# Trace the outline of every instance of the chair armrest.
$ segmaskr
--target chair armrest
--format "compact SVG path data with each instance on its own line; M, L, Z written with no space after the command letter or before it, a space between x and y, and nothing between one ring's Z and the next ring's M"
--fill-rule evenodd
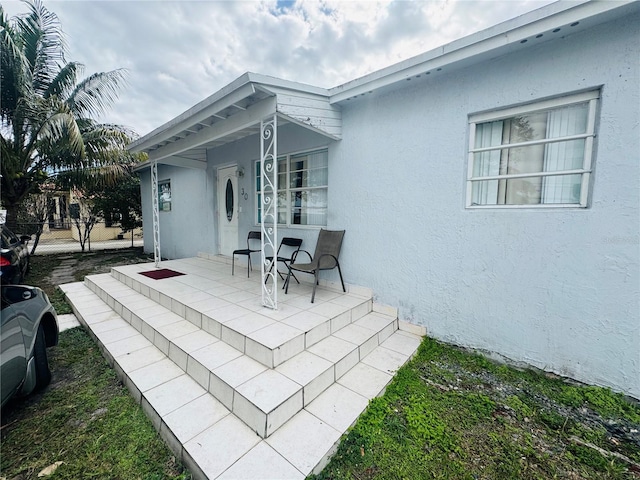
M323 257L328 256L333 258L336 264L332 267L331 268L331 269L335 268L336 265L339 265L339 262L337 257L331 254L326 253L321 255L320 256L318 259L317 267L319 270L323 270L322 269L320 265Z
M297 257L300 252L304 252L308 257L310 262L314 261L311 255L308 251L301 249L294 252L291 258L291 263L295 263L295 262L297 259Z

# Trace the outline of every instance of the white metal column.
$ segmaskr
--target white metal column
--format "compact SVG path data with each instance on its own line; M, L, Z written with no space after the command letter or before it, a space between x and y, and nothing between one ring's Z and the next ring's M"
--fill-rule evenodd
M161 260L160 243L159 207L158 185L157 162L154 161L151 166L152 215L153 231L154 253L154 257L155 267L158 268Z
M272 118L261 121L261 163L260 176L261 212L262 250L261 254L262 302L263 306L277 310L277 294L278 290L277 283L277 236L278 194L277 129L277 117L274 113ZM267 257L271 257L271 261L267 261Z

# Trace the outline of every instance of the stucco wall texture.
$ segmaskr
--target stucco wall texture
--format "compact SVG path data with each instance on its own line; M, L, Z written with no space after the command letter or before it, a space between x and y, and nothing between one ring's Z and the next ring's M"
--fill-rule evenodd
M435 78L417 78L386 94L369 95L343 105L344 138L330 148L330 200L335 216L331 226L347 228L343 253L346 280L373 288L379 302L399 307L399 318L425 326L430 336L457 344L496 352L506 357L581 380L607 386L640 398L640 266L639 262L640 204L640 71L640 18L636 16L580 34L570 35L528 50ZM599 87L601 91L590 208L516 209L464 209L469 114Z
M640 17L636 15L586 31L566 36L465 69L412 79L392 88L343 103L343 139L335 142L290 123L277 131L280 155L329 145L328 229L347 229L340 261L346 282L372 288L377 302L399 308L399 318L426 327L429 335L445 341L490 352L586 382L603 385L640 398L640 59ZM593 163L589 208L509 209L465 209L465 185L470 114L596 88L601 88ZM177 258L218 251L216 192L217 168L235 163L246 172L237 185L248 193L248 198L240 200L239 246L244 243L249 229L255 229L254 163L259 157L259 139L253 136L209 151L207 171L159 166L159 180L172 180L172 212L160 212L162 256ZM279 236L292 235L304 238L304 248L313 252L318 229L309 228L279 229ZM152 219L149 171L141 176L144 219ZM145 227L145 250L154 251L150 220Z

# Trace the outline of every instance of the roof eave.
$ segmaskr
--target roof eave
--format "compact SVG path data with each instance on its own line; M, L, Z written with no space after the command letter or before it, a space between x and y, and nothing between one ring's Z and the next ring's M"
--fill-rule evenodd
M529 47L528 40L559 28L599 16L602 22L607 21L607 13L614 12L624 6L636 3L632 0L613 2L585 0L579 3L560 1L533 11L411 58L339 86L329 89L331 104L336 104L420 75L438 73L447 67L464 62L472 63L474 58L479 59L490 56L492 52L498 55L502 50L510 48L515 49ZM539 37L539 41L548 41L542 37ZM559 36L566 33L558 31Z

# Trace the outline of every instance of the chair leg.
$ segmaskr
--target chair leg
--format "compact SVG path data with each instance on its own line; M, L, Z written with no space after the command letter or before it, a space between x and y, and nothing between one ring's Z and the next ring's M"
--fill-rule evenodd
M272 260L267 273L271 273L273 269L274 263ZM265 285L267 282L269 277L267 275L264 281ZM280 276L280 278L284 280L282 276L278 270L277 272Z
M251 256L249 253L248 258L248 263L247 276L249 279L250 275L250 268L252 271L251 262Z
M300 283L296 276L293 272L290 272L291 274L298 284L300 284ZM278 274L279 274L281 279L284 280L285 280L282 273L278 270ZM284 262L281 262L287 267L288 269L288 263Z
M318 284L318 270L315 270L314 274L315 278L312 294L311 301L311 303L314 303L315 294L316 292L316 288Z
M290 277L292 273L290 268L288 268L288 272L287 277L284 283L283 287L285 290L285 294L289 293L288 292L288 288L290 279Z
M232 275L234 275L234 267L235 259L235 255L232 255Z
M340 277L343 290L343 292L347 293L346 292L346 291L343 279L341 272L340 266L338 262L337 264L338 270L339 271L339 275Z

